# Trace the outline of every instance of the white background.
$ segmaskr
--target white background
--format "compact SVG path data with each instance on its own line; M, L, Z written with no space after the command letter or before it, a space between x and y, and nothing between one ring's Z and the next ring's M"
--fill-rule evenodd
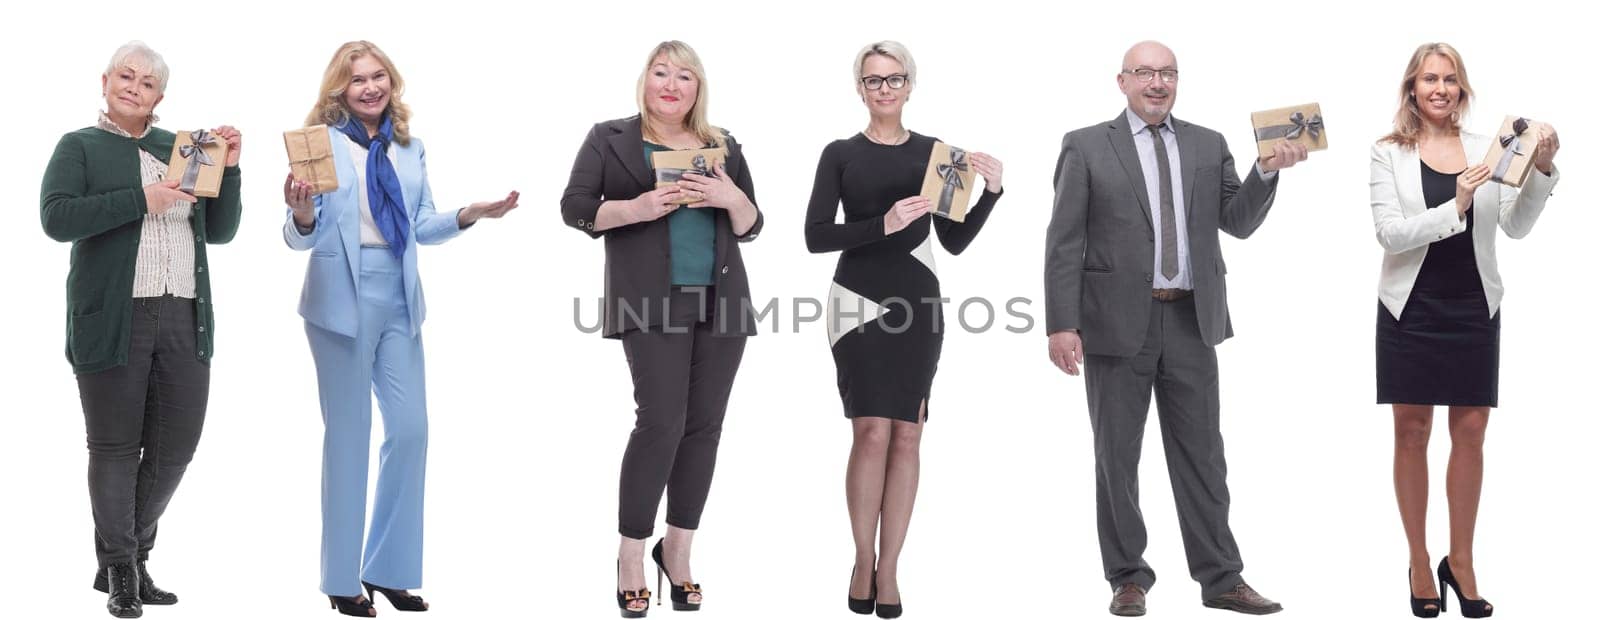
M1027 5L993 0L979 3L557 3L545 7L440 3L25 3L9 8L0 42L7 63L3 201L15 214L1 231L5 446L0 452L0 582L9 585L4 617L102 618L104 597L88 589L94 568L82 420L72 374L62 356L67 246L48 240L34 221L38 182L59 134L91 124L101 103L99 76L115 47L137 37L164 53L173 71L161 122L169 130L232 123L244 131L244 219L236 241L211 249L219 334L205 439L167 518L151 568L184 602L147 611L150 618L300 618L332 615L317 591L321 428L311 361L296 308L306 257L282 245L283 131L301 125L332 50L350 38L377 41L403 72L441 209L522 191L522 209L423 253L431 423L426 586L434 617L613 618L616 477L634 406L621 345L573 328L573 297L591 314L601 290L602 245L560 224L557 204L577 148L592 122L634 114L634 82L653 43L675 37L694 44L709 70L710 118L745 143L767 232L743 249L756 296L782 298L784 330L751 340L728 412L716 484L695 547L695 575L709 591L701 618L841 618L852 551L841 483L849 442L822 323L789 330L791 298L825 295L836 256L807 254L800 229L817 157L825 143L861 130L868 116L851 88L851 56L866 42L892 37L910 46L921 72L906 118L908 128L1002 158L1007 195L966 255L937 258L948 297L1035 298L1033 332L970 334L951 321L924 442L922 488L900 576L908 618L1098 617L1107 601L1095 537L1092 447L1081 380L1060 374L1045 358L1041 264L1059 136L1122 113L1114 76L1124 49L1144 37L1167 41L1184 71L1175 115L1225 133L1243 170L1251 158L1249 111L1319 100L1333 148L1284 173L1272 215L1250 241L1225 241L1237 338L1219 347L1235 530L1252 585L1287 606L1282 618L1404 617L1406 549L1390 486L1391 414L1373 403L1375 290L1380 258L1367 206L1368 146L1389 129L1403 67L1417 43L1446 39L1462 51L1479 96L1468 129L1491 133L1506 113L1552 122L1563 134L1562 181L1531 238L1500 243L1505 282L1501 400L1491 425L1476 564L1483 593L1508 617L1548 617L1587 605L1579 578L1595 568L1593 439L1600 427L1592 397L1595 242L1592 30L1556 3L1332 3ZM1188 578L1153 412L1142 466L1150 561L1159 575L1151 618L1213 617ZM1449 442L1441 411L1435 431L1429 539L1435 562L1448 550L1442 475Z

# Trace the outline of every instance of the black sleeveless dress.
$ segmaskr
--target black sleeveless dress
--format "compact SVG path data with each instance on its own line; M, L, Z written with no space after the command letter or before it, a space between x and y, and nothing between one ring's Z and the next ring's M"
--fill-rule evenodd
M1400 318L1396 320L1382 304L1378 304L1377 331L1377 403L1497 407L1500 317L1498 312L1491 317L1477 266L1473 242L1474 214L1469 208L1466 231L1430 244L1413 289ZM1421 168L1425 201L1430 210L1454 198L1458 174L1443 174L1423 164Z
M980 231L1000 194L984 191L961 223L929 215L888 236L883 235L883 218L895 201L919 194L935 138L913 133L905 144L891 146L874 143L861 134L829 144L822 153L807 212L805 233L808 249L815 253L841 251L829 297L826 324L837 372L837 381L846 417L882 417L916 423L920 404L928 398L941 350L944 325L932 243L934 235L951 254L960 254ZM842 204L845 222L834 222Z

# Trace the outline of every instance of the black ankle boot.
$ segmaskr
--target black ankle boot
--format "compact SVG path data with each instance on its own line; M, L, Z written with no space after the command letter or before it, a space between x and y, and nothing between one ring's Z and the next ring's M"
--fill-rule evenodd
M155 585L146 568L146 564L143 560L137 563L139 578L139 595L141 603L147 605L172 605L178 603L178 597L173 593L165 591ZM109 589L106 571L99 571L96 576L93 586L95 590L108 593Z
M139 577L137 569L134 564L117 564L107 567L105 571L107 580L109 597L106 608L111 615L118 618L138 618L142 616L142 604L139 598Z

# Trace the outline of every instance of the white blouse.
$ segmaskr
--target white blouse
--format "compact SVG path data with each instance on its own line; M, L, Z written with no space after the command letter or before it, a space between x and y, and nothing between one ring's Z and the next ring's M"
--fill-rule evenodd
M161 215L146 213L141 226L141 234L136 261L132 297L160 297L169 293L177 297L191 299L195 298L195 240L191 220L193 202L181 201ZM144 149L139 149L141 184L148 185L162 181L169 166ZM97 124L99 129L131 139L142 138L148 134L156 119L152 117L151 124L138 136L134 136L112 122L105 113L101 111Z

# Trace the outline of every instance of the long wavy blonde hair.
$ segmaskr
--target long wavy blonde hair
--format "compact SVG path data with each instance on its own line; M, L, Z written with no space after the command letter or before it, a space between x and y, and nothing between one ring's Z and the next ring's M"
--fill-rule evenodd
M1422 70L1423 63L1430 56L1438 55L1453 63L1461 93L1451 117L1454 130L1459 133L1462 119L1468 111L1474 94L1467 76L1467 72L1459 53L1446 42L1424 43L1417 48L1408 64L1399 89L1399 107L1394 118L1394 130L1380 140L1411 149L1416 148L1424 123L1417 103L1413 96L1413 90Z
M305 126L321 124L337 126L351 119L351 114L344 102L344 94L353 75L352 64L358 58L370 56L377 60L388 73L391 86L388 110L392 123L395 142L403 146L409 144L410 138L409 128L410 108L403 103L404 81L387 55L373 43L364 40L348 42L340 46L333 56L325 70L318 99L305 120Z
M646 106L646 83L656 59L664 55L671 63L689 71L695 76L698 83L697 96L694 104L684 119L682 127L695 135L702 142L721 146L725 139L725 132L721 129L710 125L707 119L709 87L703 66L696 52L686 43L675 40L660 42L650 52L637 81L636 96L643 133L646 139L661 140Z

